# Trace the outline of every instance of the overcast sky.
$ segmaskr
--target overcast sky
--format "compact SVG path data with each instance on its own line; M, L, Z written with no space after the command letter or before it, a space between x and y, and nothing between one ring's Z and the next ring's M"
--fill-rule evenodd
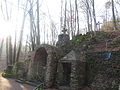
M15 8L17 8L17 4L16 1L18 0L7 0L8 2L8 6L11 5L12 5L12 10L13 8L12 13L13 13L11 17L12 17L12 22L11 20L9 21L5 21L3 17L2 10L0 13L0 37L4 37L10 34L13 34L15 29L20 30L20 28L21 26L23 13L18 13L17 9ZM47 13L50 12L48 13L52 16L51 17L56 24L57 24L61 23L60 22L60 10L61 4L60 6L61 0L40 0L40 4L41 6L40 8L41 12ZM104 5L105 1L108 1L106 0L95 0L96 6L95 4L96 10L96 15L98 18L98 20L100 20L100 16L99 16L102 12L104 8ZM26 31L24 32L27 33L27 29L29 26L27 23L25 26ZM19 16L19 18L17 19L14 17ZM79 20L82 20L82 17L80 17L81 19ZM59 25L58 25L58 29L59 27ZM17 24L16 22L17 20ZM81 26L83 26L82 24ZM3 0L0 0L1 1Z

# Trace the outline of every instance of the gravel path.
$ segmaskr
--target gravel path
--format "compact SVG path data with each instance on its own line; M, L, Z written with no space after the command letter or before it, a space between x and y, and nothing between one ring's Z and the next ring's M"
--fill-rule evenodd
M34 87L26 84L21 84L17 82L13 79L9 79L3 78L0 74L0 90L33 90Z

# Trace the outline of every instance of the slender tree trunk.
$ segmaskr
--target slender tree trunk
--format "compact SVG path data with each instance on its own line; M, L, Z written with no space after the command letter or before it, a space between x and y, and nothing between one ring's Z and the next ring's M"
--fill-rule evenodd
M90 24L89 21L90 23L89 18L90 20L89 15L89 8L90 10L88 0L86 0L87 10L86 9L87 13L86 11L87 15L87 22L88 32L90 32Z
M80 31L79 30L79 16L78 9L77 0L75 0L76 13L77 17L77 33L78 35Z
M76 29L77 25L76 22L77 24L77 20L76 15L77 17L76 10L76 3L75 5L74 11L75 9L74 13L75 12L74 16L75 22L74 21L75 27L74 35L75 37L75 33L77 28Z
M115 1L111 0L112 4L112 10L113 20L114 30L117 30L116 20L114 7L114 2Z
M46 31L45 26L45 20L44 22L44 43L45 45L45 40L46 36L45 38L46 34L45 29Z
M12 48L12 42L11 37L10 35L8 41L9 39L8 43L9 41L8 46L9 44L8 48L9 52L8 51L9 55L9 64L12 65L13 63L13 61L12 58L13 60L12 55L13 57Z
M107 27L107 20L108 22L107 17L107 7L106 10L106 25ZM106 28L106 29L107 29L108 28Z
M5 0L3 1L5 1L5 5L6 9L7 20L9 20L8 9L7 1Z
M68 30L67 30L69 37L70 35L70 22L68 18L67 20L67 24ZM69 16L68 15L68 17L69 17Z
M37 0L37 45L40 45L40 34L39 21L39 0Z
M24 10L23 20L21 29L20 36L19 40L20 38L19 42L18 51L17 50L16 62L18 62L21 50L23 37L23 33L24 25L26 17L26 11L25 12ZM27 9L27 6L28 2L27 0L25 10Z
M31 43L32 51L34 51L35 45L33 32L33 15L31 10L29 14L30 16L30 37ZM37 39L37 38L36 37L36 39Z
M15 40L14 45L13 58L13 65L15 63L16 57L16 30L15 32Z
M90 30L93 31L93 26L91 25L93 25L92 21L93 23L92 17L92 13L90 8L89 6L89 10L90 22Z
M60 24L60 28L62 31L63 19L63 0L61 0L61 11Z
M95 4L94 0L93 0L92 4L93 8L93 13L94 25L94 31L98 30L97 29L96 20L95 8Z
M70 26L71 26L70 30L72 38L73 38L73 16L72 9L71 0L70 1Z
M4 40L5 39L2 39L0 47L0 59L1 57L3 48Z
M8 43L8 36L6 39L6 56L7 62L6 63L8 67L9 64L9 56Z
M65 12L64 23L64 29L66 29L66 21L67 21L66 17L67 5L67 0L65 0Z

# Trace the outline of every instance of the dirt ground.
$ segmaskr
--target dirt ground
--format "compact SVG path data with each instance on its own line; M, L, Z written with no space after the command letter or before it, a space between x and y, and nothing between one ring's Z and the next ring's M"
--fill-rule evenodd
M0 78L0 90L33 90L34 87L26 84L21 84L17 82L13 79L9 79L3 78L1 75Z

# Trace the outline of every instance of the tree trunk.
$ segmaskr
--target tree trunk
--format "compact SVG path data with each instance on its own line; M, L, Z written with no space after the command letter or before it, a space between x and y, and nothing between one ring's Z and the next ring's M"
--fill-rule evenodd
M97 29L96 20L95 8L95 4L94 0L93 0L92 4L93 8L93 13L94 25L94 31L98 30Z
M37 45L40 45L40 34L39 21L39 0L37 0Z
M20 36L19 40L20 38L19 42L18 51L17 50L16 62L18 62L21 50L23 37L23 32L24 26L26 15L26 11L24 11L23 20L21 29ZM27 0L25 10L26 10L28 2Z
M66 17L67 5L67 0L65 0L65 11L63 12L65 12L64 16L65 14L64 19L64 29L66 29L66 19L67 21Z
M13 64L15 64L16 56L16 30L15 32L15 39L14 46L13 59Z
M87 8L86 6L87 11L86 9L87 13L86 11L87 17L87 22L88 32L90 32L90 25L89 21L90 23L89 18L90 20L89 13L89 8L90 10L88 0L86 0L86 2Z
M79 16L78 9L77 0L75 0L75 5L77 18L77 33L78 35L80 31L79 30Z
M0 59L1 57L3 48L4 40L5 39L2 39L0 47Z
M6 56L7 62L6 63L8 67L9 61L9 56L8 43L8 36L6 39Z
M114 6L114 2L115 1L111 0L112 4L112 10L113 20L114 30L117 30L116 21L115 13Z

